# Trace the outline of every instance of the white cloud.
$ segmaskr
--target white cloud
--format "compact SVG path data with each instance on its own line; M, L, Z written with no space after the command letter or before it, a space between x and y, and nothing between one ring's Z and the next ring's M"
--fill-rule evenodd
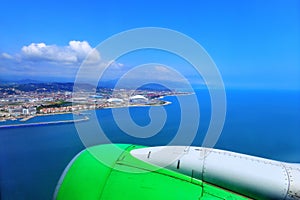
M79 60L83 60L83 59L87 58L86 62L94 63L99 62L101 58L100 59L100 54L97 50L92 48L89 44L89 43L85 41L79 42L81 41L70 41L69 44L69 48L75 52L76 52L77 57Z
M88 56L87 62L95 63L100 61L100 56L99 52L91 47L88 42L84 41L70 41L68 46L47 45L44 43L33 43L27 46L23 46L21 50L21 57L28 60L40 62L38 61L46 61L53 62L59 64L76 64L83 61Z
M93 49L87 41L77 41L73 40L68 43L68 45L62 46L55 45L51 45L44 43L32 43L21 48L20 51L13 54L4 53L0 52L0 76L21 76L25 77L29 76L46 77L75 77L80 65L84 62L92 69L95 71L102 67L103 68L104 63L108 63L101 59L100 54L97 50Z
M100 57L100 53L91 47L87 41L70 41L66 46L51 45L44 43L32 43L26 46L23 46L20 51L14 54L0 53L0 77L4 75L29 77L45 77L78 78L86 80L97 80L101 77L102 80L110 80L117 79L125 75L129 82L136 82L138 79L157 82L162 82L166 81L180 83L185 82L184 78L180 76L180 74L170 67L153 63L139 66L138 67L125 65L114 60L110 61Z
M171 68L164 65L159 65L150 63L150 64L141 65L133 68L127 72L126 73L126 78L130 79L131 80L139 79L151 81L166 81L183 82L185 81L184 77L180 75L177 71Z
M1 56L2 58L7 59L13 59L13 55L12 57L11 55L6 53L2 53Z
M156 66L154 67L155 71L159 72L170 73L170 69L166 68L168 67L160 66Z

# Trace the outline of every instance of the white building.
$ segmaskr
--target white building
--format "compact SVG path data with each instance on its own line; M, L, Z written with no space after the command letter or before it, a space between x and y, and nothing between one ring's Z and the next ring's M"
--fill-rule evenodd
M111 99L107 99L107 102L111 104L118 105L120 105L124 103L124 100L123 99L115 98L109 98Z
M148 102L148 99L145 97L141 95L137 95L130 97L130 103L144 104Z
M25 115L35 115L36 113L36 108L35 107L32 107L28 108L23 108L22 114Z

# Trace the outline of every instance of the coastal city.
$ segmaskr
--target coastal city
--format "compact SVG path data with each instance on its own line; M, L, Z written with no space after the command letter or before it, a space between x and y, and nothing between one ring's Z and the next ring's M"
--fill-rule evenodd
M167 90L157 90L143 89L139 90L100 88L91 92L89 89L83 87L75 92L74 93L70 84L67 88L65 84L43 84L29 83L27 84L0 85L0 121L15 120L26 121L36 116L69 113L79 114L83 111L88 110L110 108L136 106L153 106L166 105L171 103L160 99L165 96L185 94L186 93Z

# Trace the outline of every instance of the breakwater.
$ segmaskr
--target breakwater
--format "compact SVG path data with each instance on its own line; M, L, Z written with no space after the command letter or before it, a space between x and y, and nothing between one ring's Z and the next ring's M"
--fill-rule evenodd
M34 126L51 125L64 124L75 123L87 121L90 119L86 116L84 118L80 119L66 120L54 121L42 122L28 123L16 124L4 125L0 125L0 128L12 128L23 127Z

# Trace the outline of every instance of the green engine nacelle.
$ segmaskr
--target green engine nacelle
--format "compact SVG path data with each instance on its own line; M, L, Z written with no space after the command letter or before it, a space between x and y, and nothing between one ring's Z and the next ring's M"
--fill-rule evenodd
M65 170L58 184L54 195L54 199L61 200L74 200L78 199L83 200L112 200L116 199L145 200L161 200L159 199L182 200L219 199L248 199L240 195L182 174L163 168L159 169L152 165L144 162L132 156L129 152L134 149L143 148L142 146L118 144L120 145L107 144L109 145L101 145L89 148L78 154L70 163Z

